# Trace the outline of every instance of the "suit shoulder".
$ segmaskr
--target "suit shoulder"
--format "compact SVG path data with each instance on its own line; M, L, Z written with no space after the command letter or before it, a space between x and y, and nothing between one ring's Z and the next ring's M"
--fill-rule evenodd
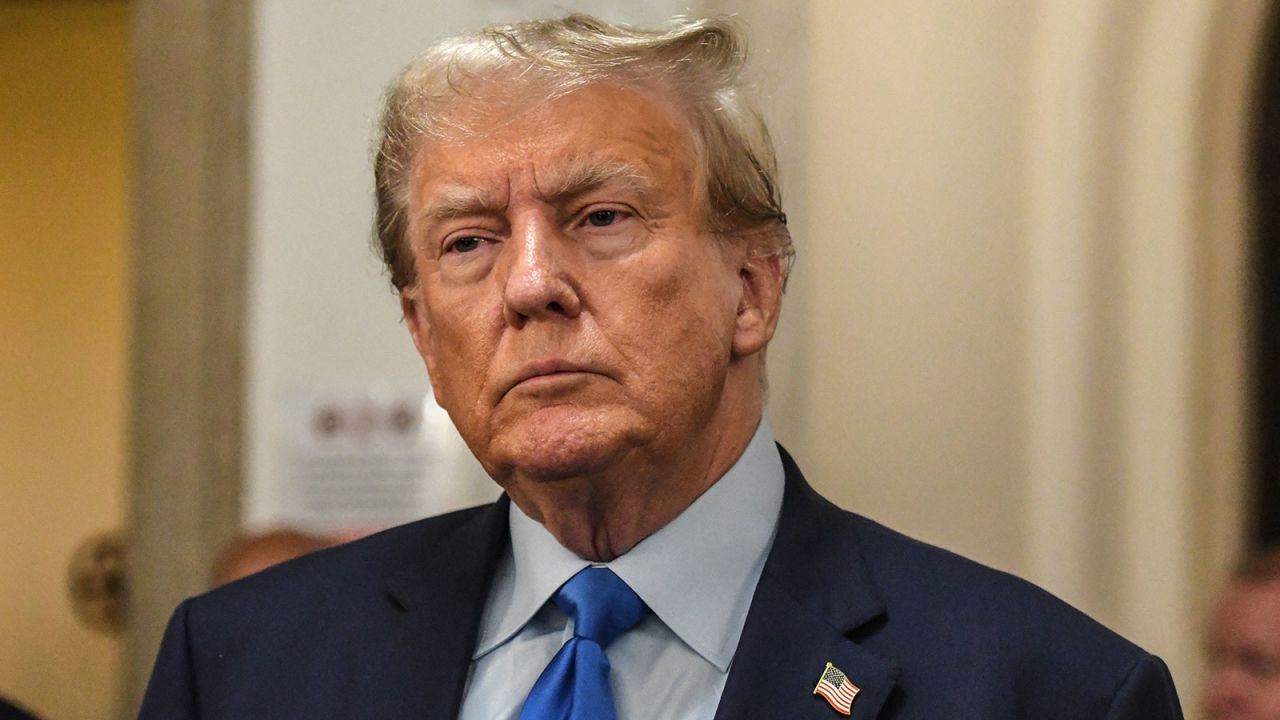
M1103 716L1135 676L1168 682L1168 672L1160 660L1057 597L1030 582L912 538L852 513L848 515L869 572L887 607L884 624L868 644L900 657L907 649L904 684L918 684L921 674L932 678L930 682L980 684L1002 683L1013 697L1023 698L1039 717L1057 717L1061 706L1075 705Z
M318 598L335 598L355 590L369 588L416 561L462 528L472 525L486 513L496 512L493 504L456 511L404 524L346 543L307 554L212 590L192 599L192 613L232 618L263 617L262 610L275 608L269 615L280 615L294 606L313 605Z
M1073 635L1109 653L1136 662L1145 652L1084 613L1035 584L1004 571L995 569L944 549L913 538L854 513L846 513L858 539L858 544L868 568L890 607L897 608L899 613L936 613L941 608L946 608L945 617L952 620L963 618L979 623L1020 631L1029 641L1052 635L1056 643L1064 635Z

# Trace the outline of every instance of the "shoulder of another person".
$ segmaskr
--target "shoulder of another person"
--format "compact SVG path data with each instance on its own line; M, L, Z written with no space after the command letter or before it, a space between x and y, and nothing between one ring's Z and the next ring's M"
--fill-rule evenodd
M320 609L340 607L357 599L374 597L380 602L384 596L369 590L380 590L388 580L448 543L454 533L495 511L494 504L456 511L404 524L355 540L298 557L210 591L191 600L190 613L204 627L270 622L314 614ZM458 557L458 562L468 562L467 557Z

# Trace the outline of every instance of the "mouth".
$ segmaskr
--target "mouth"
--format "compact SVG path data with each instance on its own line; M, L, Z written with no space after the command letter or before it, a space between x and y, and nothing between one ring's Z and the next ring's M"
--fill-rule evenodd
M518 387L532 389L544 386L550 387L574 376L585 374L601 374L598 370L586 365L556 358L536 360L521 367L504 386L502 393L503 397Z

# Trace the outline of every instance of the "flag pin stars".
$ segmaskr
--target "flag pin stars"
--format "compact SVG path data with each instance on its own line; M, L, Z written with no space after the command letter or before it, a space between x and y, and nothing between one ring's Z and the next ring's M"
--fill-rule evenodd
M824 697L833 709L846 716L851 715L851 705L854 699L861 690L851 682L847 676L830 662L827 662L822 675L815 688L814 694Z

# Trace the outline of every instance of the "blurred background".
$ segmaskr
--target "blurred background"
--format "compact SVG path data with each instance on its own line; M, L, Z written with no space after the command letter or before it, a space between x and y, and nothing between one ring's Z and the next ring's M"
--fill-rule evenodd
M369 242L372 210L370 144L383 86L408 59L435 39L490 22L583 9L610 20L653 25L676 13L735 13L748 30L752 67L783 164L783 194L799 254L770 361L772 426L816 487L843 505L923 539L1036 581L1168 660L1190 717L1199 717L1205 615L1234 560L1245 548L1280 539L1280 396L1276 176L1280 130L1276 10L1264 0L976 0L835 0L675 2L199 0L0 0L0 692L51 720L132 717L168 614L183 597L207 589L219 553L239 534L283 526L344 537L496 495L427 395L425 377Z

